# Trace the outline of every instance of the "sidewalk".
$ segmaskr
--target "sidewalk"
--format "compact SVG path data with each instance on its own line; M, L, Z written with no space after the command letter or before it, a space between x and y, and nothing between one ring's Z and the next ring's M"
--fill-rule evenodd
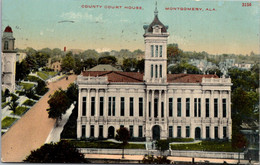
M194 162L203 162L218 163L223 163L224 161L228 163L229 164L237 164L238 160L232 159L220 159L202 158L194 158ZM122 159L122 155L111 155L93 154L84 154L85 156L85 158L98 159ZM168 159L174 162L192 162L192 157L176 157L168 156ZM140 161L143 159L144 155L124 155L124 160L135 160ZM240 160L240 164L247 164L249 163L248 160ZM250 163L253 164L257 162L253 161Z
M67 113L62 116L62 120L58 123L58 126L56 126L56 123L54 126L52 130L46 140L45 143L55 142L59 142L60 140L60 135L63 130L63 129L69 118L72 112L72 111L74 108L75 107L74 104L71 104L70 108L65 112Z

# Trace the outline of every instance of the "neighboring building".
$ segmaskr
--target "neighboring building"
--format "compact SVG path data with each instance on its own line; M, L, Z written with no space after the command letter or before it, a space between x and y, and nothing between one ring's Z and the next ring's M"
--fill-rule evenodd
M8 89L11 92L15 92L15 80L16 62L16 52L14 48L15 46L15 39L13 36L13 32L11 27L9 26L7 26L4 31L3 33L2 40L2 54L1 52L2 59L1 63L2 67L2 90Z
M234 66L240 69L249 70L252 68L254 64L252 63L238 63L234 64Z
M171 137L187 137L199 139L222 139L226 138L231 139L232 132L231 107L231 87L232 83L230 78L219 78L215 75L175 74L167 74L167 42L169 34L167 31L168 27L164 25L159 21L157 8L156 8L153 22L149 25L144 25L145 57L145 69L144 74L137 72L99 71L85 71L77 79L77 83L79 87L77 128L77 138L101 137L106 138L113 138L116 130L123 126L129 129L131 137L145 138L146 140L165 139Z
M22 59L23 61L26 57L27 56L26 53L18 52L16 54L16 61L20 63L22 62Z
M121 70L120 70L108 64L102 64L98 65L88 70L89 71L123 71Z
M61 70L61 62L59 61L57 61L51 64L51 69L52 69L56 72L60 72Z

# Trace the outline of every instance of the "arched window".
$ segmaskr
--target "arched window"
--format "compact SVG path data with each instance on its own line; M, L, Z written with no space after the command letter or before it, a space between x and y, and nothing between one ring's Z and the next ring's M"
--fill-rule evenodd
M158 78L158 67L159 66L155 65L155 78Z
M8 50L8 41L5 41L4 44L4 50Z
M153 78L153 65L151 65L151 78Z
M162 78L162 65L160 65L160 72L159 75L160 73L160 78Z

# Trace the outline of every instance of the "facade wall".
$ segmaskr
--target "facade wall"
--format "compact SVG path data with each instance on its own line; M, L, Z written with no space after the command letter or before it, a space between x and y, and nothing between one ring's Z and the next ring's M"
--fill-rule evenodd
M94 132L93 137L98 138L100 134L105 138L109 138L109 127L114 127L114 133L122 125L130 130L130 126L133 126L133 137L139 137L139 126L142 126L142 137L144 137L148 140L153 140L153 130L154 126L159 126L160 134L160 138L163 139L169 138L172 134L172 137L180 137L184 138L188 137L202 139L214 139L218 138L221 139L225 138L223 131L225 130L226 138L231 139L231 120L230 85L219 89L218 85L212 85L210 89L204 90L202 85L198 83L189 85L185 84L174 84L157 86L155 85L148 85L143 83L137 84L115 84L112 83L104 85L83 85L79 84L79 110L77 135L78 139L82 137L82 124L85 129L85 137L87 138L91 137L91 126L94 127ZM139 98L142 98L143 104L143 113L141 117L139 114ZM115 114L109 114L109 110L113 103L113 96L115 99ZM100 115L100 97L104 97L103 110L103 115ZM122 96L124 99L124 116L120 114ZM214 99L217 99L217 108L218 106L217 116L214 116ZM83 97L86 97L86 114L83 116ZM130 98L133 98L133 116L130 116ZM226 99L226 116L223 118L223 99ZM206 117L206 99L209 99L209 115ZM189 116L187 113L186 100L189 99ZM95 115L91 114L91 108L95 109ZM99 132L99 127L102 126L103 130L101 134ZM172 133L169 133L170 125L172 128ZM172 105L172 111L170 115L170 105ZM178 106L181 106L180 110L178 115ZM111 104L109 104L109 98L111 98ZM91 105L91 101L95 103L95 105ZM172 104L169 103L171 97L172 101ZM209 132L207 134L207 127L209 128ZM195 104L195 99L197 99L197 104ZM152 105L149 110L149 104ZM195 111L197 108L197 114Z

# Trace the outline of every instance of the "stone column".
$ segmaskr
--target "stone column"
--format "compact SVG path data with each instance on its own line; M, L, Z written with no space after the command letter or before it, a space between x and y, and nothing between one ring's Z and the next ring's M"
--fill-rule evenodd
M151 103L151 118L154 118L154 96L155 90L152 90L152 96L151 100L152 98Z
M81 128L81 122L78 118L77 121L77 139L80 139L82 135Z
M146 100L145 113L146 121L148 121L149 117L149 91L150 90L146 89Z
M210 117L210 118L214 118L214 90L211 90L210 101L210 115L209 113Z
M94 126L94 137L97 138L98 138L99 134L99 126L97 122Z
M215 139L214 134L215 134L214 125L211 125L210 128L210 137L211 139Z
M223 124L220 124L218 127L218 137L219 139L223 139Z
M90 99L91 96L90 95L91 89L88 89L87 92L87 111L86 116L90 118L91 116L91 97Z
M108 110L107 112L108 108L108 103L107 99L108 101L107 94L107 89L105 89L104 92L105 92L104 99L104 110L103 114L106 119L108 115ZM103 129L105 130L104 127ZM105 137L105 136L104 135L104 137Z
M177 103L178 99L177 101L178 96L176 94L173 98L173 115L174 119L177 119Z
M181 137L184 138L186 137L186 125L185 124L181 124Z
M98 117L99 115L99 90L100 89L96 88L96 94L95 98L96 96L95 101L95 117ZM96 126L95 125L95 127L96 127Z
M161 118L161 99L162 101L161 96L162 92L163 91L159 90L159 94L158 105L158 118Z
M168 104L167 90L165 90L164 95L164 115L166 119L168 115L169 117L168 106L169 102ZM167 123L168 123L168 122L167 121Z
M78 101L78 119L82 120L81 119L82 113L82 103L83 99L82 101L82 95L81 97L82 93L80 88L79 90Z
M90 133L91 125L90 124L86 124L86 136L87 138L90 137Z
M227 112L227 117L230 121L231 117L231 92L229 89L228 93L227 102L226 101L227 107L226 114Z
M227 137L230 139L232 139L232 124L228 124L227 131Z
M108 128L107 124L104 124L103 127L103 137L106 138L108 137Z
M195 129L194 125L191 124L190 129L190 137L194 139L195 139Z
M219 108L218 116L219 120L222 120L223 118L223 108L222 103L223 105L222 100L222 92L220 89L219 94L219 100L218 104Z
M175 123L173 126L173 137L176 138L177 136L177 125Z
M201 127L201 137L202 139L206 139L206 127L204 123L203 123Z
M206 117L205 108L206 104L205 103L205 91L202 91L201 104L201 117L204 118Z

